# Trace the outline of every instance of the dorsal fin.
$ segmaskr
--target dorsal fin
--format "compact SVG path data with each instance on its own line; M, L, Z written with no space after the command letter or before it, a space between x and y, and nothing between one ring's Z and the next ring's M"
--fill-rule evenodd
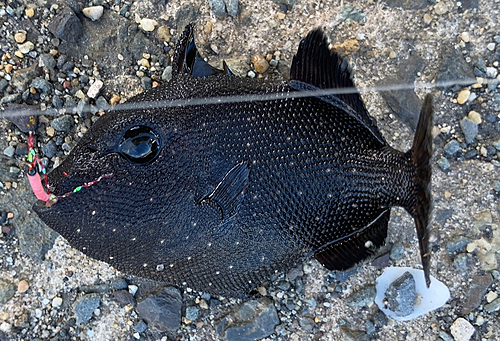
M333 95L342 101L352 108L357 119L364 123L380 141L385 143L381 134L377 129L375 121L368 113L361 97L355 86L351 76L351 70L347 62L344 58L328 47L329 43L327 37L321 29L317 28L309 33L300 43L297 53L293 58L290 74L291 80L306 83L320 89L351 89L350 93Z
M190 74L194 77L204 77L217 74L222 74L233 75L224 61L223 65L225 70L220 70L207 63L199 53L194 40L194 25L189 23L186 27L175 48L173 68L173 73L176 74L185 73Z

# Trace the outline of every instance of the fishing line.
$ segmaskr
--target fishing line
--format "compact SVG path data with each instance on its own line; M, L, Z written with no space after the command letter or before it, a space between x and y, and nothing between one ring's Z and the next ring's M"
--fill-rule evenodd
M168 99L155 101L133 102L127 102L110 106L110 110L131 110L150 109L191 106L225 104L264 101L281 99L290 99L358 93L366 93L390 91L417 90L415 89L429 90L435 88L445 88L457 85L462 86L466 86L477 83L477 79L473 78L434 82L429 83L424 82L407 83L388 85L354 88L340 88L322 89L302 91L276 92L261 94L251 94L198 98ZM24 108L8 109L1 112L0 117L5 118L10 118L18 116L24 116L53 115L55 112L45 111L29 108ZM95 108L87 104L80 112L84 113L95 112ZM483 79L482 85L496 84L497 79ZM66 112L70 113L76 109L76 106L71 108L65 108Z

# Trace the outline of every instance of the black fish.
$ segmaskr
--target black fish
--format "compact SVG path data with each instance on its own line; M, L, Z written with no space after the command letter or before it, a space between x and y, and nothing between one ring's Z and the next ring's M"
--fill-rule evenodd
M303 39L291 66L291 82L285 83L234 77L226 66L223 71L211 67L199 55L194 44L192 26L188 26L176 49L173 81L132 98L127 109L116 108L99 119L59 167L50 172L48 179L56 195L61 195L104 174L114 175L57 202L50 209L40 202L33 207L45 223L66 238L73 247L124 272L206 292L228 295L244 295L274 274L313 256L329 269L346 269L370 255L385 242L391 206L404 207L415 220L425 274L429 285L429 257L427 228L430 214L430 160L432 149L431 131L433 118L431 96L425 98L412 149L403 153L388 146L367 111L359 93L293 98L284 94L301 94L305 91L333 88L354 88L349 67L344 59L328 48L328 40L320 29L314 30ZM209 97L276 94L275 99L217 104L205 102ZM198 98L202 104L158 108L157 101Z

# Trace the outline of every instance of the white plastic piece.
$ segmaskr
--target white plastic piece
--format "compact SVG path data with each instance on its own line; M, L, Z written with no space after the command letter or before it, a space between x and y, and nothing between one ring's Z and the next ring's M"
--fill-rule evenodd
M426 285L423 270L419 270L408 267L390 267L385 269L384 273L377 279L376 289L377 293L375 301L379 308L388 316L398 321L405 321L413 319L443 306L450 299L450 292L444 283L431 276L431 284L428 289ZM386 291L392 282L394 282L406 272L411 273L414 278L417 295L413 313L406 316L398 316L392 311L386 308L383 302Z

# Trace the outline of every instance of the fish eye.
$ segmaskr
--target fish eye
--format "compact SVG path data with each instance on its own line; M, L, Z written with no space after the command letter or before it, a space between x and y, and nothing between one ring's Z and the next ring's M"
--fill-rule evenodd
M117 150L120 155L132 163L143 165L147 164L156 159L159 154L161 147L159 136L149 127L140 125L128 129L123 136Z

